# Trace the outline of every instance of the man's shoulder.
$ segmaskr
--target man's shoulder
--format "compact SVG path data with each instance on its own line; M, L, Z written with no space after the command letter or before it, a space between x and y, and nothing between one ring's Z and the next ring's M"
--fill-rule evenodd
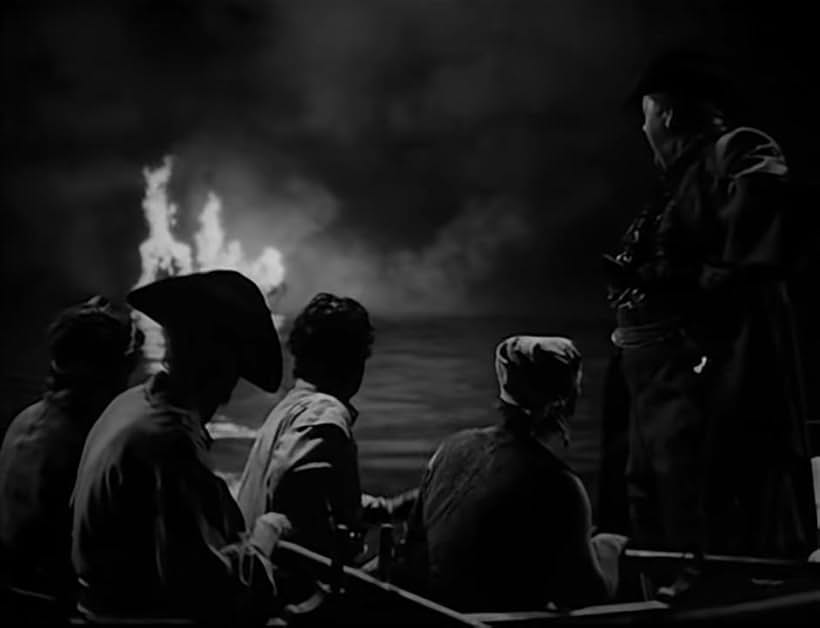
M122 427L133 426L135 429L140 426L141 420L153 415L158 417L175 415L176 410L169 407L158 407L151 403L146 388L146 384L140 384L125 390L112 399L103 411L95 426L98 425L115 424Z
M118 444L118 449L127 450L133 453L144 450L148 453L162 449L166 446L172 448L191 440L190 429L186 428L188 422L184 420L186 414L183 410L167 404L152 403L145 384L140 384L124 391L111 401L93 427L89 439L105 441L113 445Z
M294 428L302 428L325 425L330 426L336 426L342 429L346 435L351 436L352 417L350 409L343 403L331 395L314 390L302 390L294 389L273 409L269 418L276 420L280 419L287 415L291 416L291 423Z
M105 409L107 410L115 406L132 405L130 406L149 405L148 395L146 390L147 382L142 382L124 390L114 397Z
M40 423L43 416L48 411L48 404L42 399L21 410L9 423L4 435L0 439L0 443L6 448L11 447L19 438L28 438L30 432L36 429L37 424Z
M761 173L779 175L785 175L787 171L785 160L780 146L773 137L761 130L753 127L741 126L727 131L718 138L715 143L715 163L717 172L723 176L739 176L752 173Z
M493 425L488 427L482 427L462 429L444 438L440 443L430 460L429 465L432 466L435 462L450 458L455 455L464 454L472 450L480 447L489 440L493 439L497 431Z
M22 409L12 420L9 425L9 432L13 429L18 429L28 425L37 420L50 409L49 405L45 399L41 399Z
M462 429L446 437L441 444L444 447L456 447L462 445L480 442L493 438L497 430L495 426L488 426L484 427L479 427Z

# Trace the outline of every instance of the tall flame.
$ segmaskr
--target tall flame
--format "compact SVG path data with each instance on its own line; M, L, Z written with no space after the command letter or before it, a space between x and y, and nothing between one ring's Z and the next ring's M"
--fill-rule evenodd
M173 232L176 222L177 206L169 200L167 187L172 175L173 159L168 155L157 169L143 169L146 185L143 208L149 229L149 236L139 247L142 266L142 272L135 288L165 277L219 269L227 269L239 271L254 281L265 295L270 295L280 287L284 280L285 270L281 253L273 247L267 246L256 259L247 260L240 242L236 240L227 241L221 221L222 201L216 193L209 191L205 205L199 217L199 229L193 236L195 255L190 244L176 239ZM160 327L144 315L137 313L137 322L146 335L144 353L155 371L164 354L164 344Z
M137 287L150 283L162 277L180 274L188 274L192 272L191 249L188 245L175 239L172 232L178 207L167 198L167 185L172 175L172 159L166 156L162 166L153 171L147 168L143 171L146 182L146 191L143 203L143 208L149 228L149 237L139 246L142 263L142 274L137 283Z

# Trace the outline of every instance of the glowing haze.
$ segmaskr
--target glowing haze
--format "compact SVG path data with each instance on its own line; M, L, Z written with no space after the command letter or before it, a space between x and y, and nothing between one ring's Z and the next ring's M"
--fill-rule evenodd
M199 228L193 237L193 246L176 238L174 231L178 207L169 200L167 188L173 173L173 159L167 155L160 167L144 169L146 188L142 206L149 229L149 236L140 246L141 274L135 288L166 277L220 269L237 270L253 280L268 298L283 284L285 273L281 252L272 246L265 247L256 259L247 259L239 240L227 240L221 221L222 201L216 193L211 191L199 216ZM164 354L164 344L159 325L144 315L137 313L137 319L146 336L144 351L146 357L158 365Z

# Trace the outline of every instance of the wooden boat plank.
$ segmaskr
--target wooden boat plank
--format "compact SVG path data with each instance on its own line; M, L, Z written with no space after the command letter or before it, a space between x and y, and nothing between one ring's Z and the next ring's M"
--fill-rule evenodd
M597 605L564 612L552 611L493 612L469 613L467 616L478 621L492 625L514 624L541 623L573 618L609 615L616 615L636 614L649 611L653 612L667 609L668 605L659 601L648 601L646 602L637 602Z

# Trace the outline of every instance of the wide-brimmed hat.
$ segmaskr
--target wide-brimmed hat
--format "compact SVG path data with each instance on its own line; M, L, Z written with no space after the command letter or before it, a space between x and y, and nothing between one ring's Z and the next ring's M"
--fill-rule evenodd
M230 270L217 270L163 279L134 290L127 297L129 304L164 327L172 329L182 326L205 326L223 329L239 342L240 376L270 393L278 389L282 375L282 359L279 339L269 310L262 293L252 281L238 272Z

